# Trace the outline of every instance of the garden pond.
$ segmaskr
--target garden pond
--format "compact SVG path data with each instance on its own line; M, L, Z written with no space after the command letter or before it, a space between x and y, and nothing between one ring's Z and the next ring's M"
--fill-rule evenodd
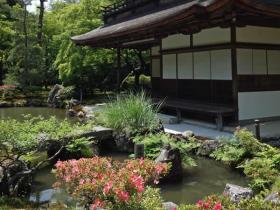
M207 195L214 194L220 194L223 192L224 188L227 183L236 184L242 186L247 186L248 180L237 171L226 166L219 162L210 159L199 157L195 157L197 167L193 167L185 170L183 180L177 183L173 183L160 185L162 195L165 201L172 201L178 204L189 203L194 203L198 200ZM59 119L65 119L65 110L60 109L42 108L0 108L0 119L12 118L19 120L23 119L23 115L29 114L33 116L37 116L40 115L44 117L55 116ZM46 167L40 171L35 175L34 182L32 189L31 199L36 200L43 200L47 198L39 196L44 196L49 197L53 192L51 189L52 185L55 181L55 177L51 172L51 167ZM117 153L107 153L103 156L110 156L114 159L123 160L129 157L127 156L129 155ZM55 193L55 199L67 199L67 195L61 191ZM48 190L45 194L40 194L40 191Z

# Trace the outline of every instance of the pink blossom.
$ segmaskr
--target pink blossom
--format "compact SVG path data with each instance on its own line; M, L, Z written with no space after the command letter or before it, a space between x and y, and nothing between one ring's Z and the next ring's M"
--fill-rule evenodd
M203 205L203 201L202 200L198 200L196 204L198 208L199 207L202 207Z
M90 207L91 210L95 210L99 207L102 207L100 208L104 207L104 203L98 198L96 198L95 201Z
M213 210L221 210L222 208L222 204L220 203L216 203L214 207L213 206Z
M119 200L126 202L128 201L130 197L129 198L129 193L125 191L117 189L115 192Z
M140 193L144 191L144 181L142 177L140 176L133 175L130 179L130 182L133 187L136 188L138 193Z
M112 182L110 182L106 184L105 185L103 189L104 196L105 195L107 195L109 193L113 186Z

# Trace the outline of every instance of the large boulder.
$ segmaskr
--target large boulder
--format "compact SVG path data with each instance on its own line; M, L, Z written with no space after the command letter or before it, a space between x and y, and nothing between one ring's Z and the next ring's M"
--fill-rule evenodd
M59 101L61 97L60 98L60 94L64 87L62 85L56 84L51 90L49 93L48 97L47 102L50 107L54 107L55 108L59 107Z
M25 166L19 162L14 161L14 162L7 161L6 163L6 167L5 171L4 168L0 167L0 195L8 195L12 192L15 196L25 196L30 193L31 188L32 178L31 174L26 175L24 176L20 176L13 181L13 183L9 184L9 178L7 177L12 177L17 174L20 173L24 172L27 170Z
M265 198L265 199L266 202L270 202L277 205L280 205L280 193L278 192L274 192L270 194Z
M155 162L158 163L171 163L171 167L169 171L169 174L164 177L161 181L178 181L182 180L183 174L182 161L180 151L177 149L172 149L170 145L166 145L161 151L160 155L156 158Z
M132 153L134 152L134 144L129 134L121 134L116 132L113 134L114 144L112 144L112 147L111 149L114 149L113 147L117 147L115 149L117 150L121 152L125 152Z
M231 184L227 184L224 190L224 195L229 196L231 201L231 202L235 203L239 203L241 199L251 199L253 196L253 191L249 188L245 188L237 185Z
M204 140L202 144L198 150L198 154L204 156L208 156L213 152L217 150L220 145L221 144L219 140Z
M179 206L176 204L172 202L165 202L161 205L163 205L163 209L166 210L170 210L179 209Z

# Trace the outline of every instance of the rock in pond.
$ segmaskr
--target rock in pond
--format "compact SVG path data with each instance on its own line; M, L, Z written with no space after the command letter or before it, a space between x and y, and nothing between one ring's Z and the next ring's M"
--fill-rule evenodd
M172 210L180 208L178 206L178 205L172 202L165 202L161 205L163 205L163 209L166 210Z
M280 193L278 192L274 192L270 194L265 198L265 199L266 202L270 202L277 205L280 205Z
M62 85L56 84L51 90L49 93L48 97L47 102L50 107L53 107L58 108L59 106L59 101L61 97L60 94L64 88Z
M245 188L237 185L231 184L227 184L224 190L224 195L229 196L231 201L234 203L238 203L243 199L251 199L253 196L253 191L249 188Z
M0 107L11 107L14 105L10 102L4 101L0 101Z
M201 146L198 150L198 154L204 156L208 156L213 152L218 149L218 148L220 145L220 141L218 140L207 140L203 141L203 142Z
M29 198L29 201L40 204L48 203L51 204L56 204L61 202L67 204L74 203L73 199L66 193L63 190L59 189L48 189L37 193L32 193Z
M172 149L170 145L166 145L161 151L160 155L156 158L155 162L158 163L171 163L172 166L171 167L168 175L165 176L161 181L165 182L166 181L181 181L183 176L183 172L181 155L179 150L177 149Z
M189 130L187 130L183 132L182 135L184 138L189 138L194 136L194 132Z

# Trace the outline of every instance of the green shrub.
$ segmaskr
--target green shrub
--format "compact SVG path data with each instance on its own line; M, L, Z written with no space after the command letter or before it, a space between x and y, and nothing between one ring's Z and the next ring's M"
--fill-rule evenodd
M246 151L248 153L252 155L256 155L259 152L263 151L266 147L265 145L261 143L254 137L253 133L245 129L241 129L241 130L236 131L234 135L237 140L240 144Z
M47 151L51 143L52 142L56 142L60 147L54 154L50 155L52 161L60 152L70 144L74 144L75 141L80 132L92 130L92 124L73 124L68 121L60 121L53 117L49 119L44 119L40 117L34 118L27 117L22 121L17 121L12 119L0 120L0 167L4 168L3 173L8 173L10 169L10 166L16 165L25 166L20 168L20 171L14 174L7 176L7 181L9 185L9 194L15 196L20 195L17 186L22 179L16 178L22 174L34 174L39 169L49 162L49 160L45 152ZM79 149L84 142L79 141ZM7 165L7 160L9 161Z
M242 147L239 147L239 145L235 143L227 143L229 144L224 144L211 154L210 153L210 157L212 157L229 165L236 165L242 161L246 152L246 149Z
M236 166L243 169L245 175L251 178L251 183L250 185L254 191L259 192L266 189L271 187L280 175L280 153L279 149L274 148L266 144L260 142L256 139L252 133L245 129L241 129L236 131L233 138L229 140L222 140L222 143L220 147L210 155L212 157L216 159L224 162L231 165Z
M20 208L29 209L35 208L36 207L32 207L31 203L26 200L26 199L14 197L0 196L0 209L3 210L22 209Z
M90 145L92 142L92 141L86 138L78 138L66 146L66 149L71 152L74 153L80 153L82 157L92 157L94 155L93 152L93 151Z
M194 161L188 154L193 148L196 144L192 141L188 142L182 139L177 139L173 138L170 134L168 134L161 132L162 133L152 134L153 133L143 136L138 136L133 139L134 142L144 144L145 148L145 156L149 158L154 159L160 154L161 149L163 146L168 144L173 148L179 149L183 159L183 163L188 166L194 166L196 165Z
M251 184L250 185L253 190L258 192L265 189L270 187L276 180L277 177L279 177L280 173L275 167L275 165L272 158L254 158L253 159L245 161L245 163L238 167L244 168L244 172L248 177L252 178Z
M280 192L280 176L278 176L275 181L272 187L272 192Z
M98 120L106 126L112 128L121 133L129 134L129 135L133 136L137 134L143 134L154 131L160 127L160 121L157 115L158 109L159 111L159 106L155 106L152 102L147 96L144 92L142 92L135 94L131 93L127 95L119 95L116 100L110 103L106 106L104 108L100 114Z
M238 209L251 210L279 210L279 206L270 202L268 202L264 201L264 199L257 196L257 197L254 198L249 200L243 200L237 205Z
M157 188L147 187L143 194L142 202L141 203L142 209L149 210L163 210L162 205L163 200L162 200L160 192L161 191Z

